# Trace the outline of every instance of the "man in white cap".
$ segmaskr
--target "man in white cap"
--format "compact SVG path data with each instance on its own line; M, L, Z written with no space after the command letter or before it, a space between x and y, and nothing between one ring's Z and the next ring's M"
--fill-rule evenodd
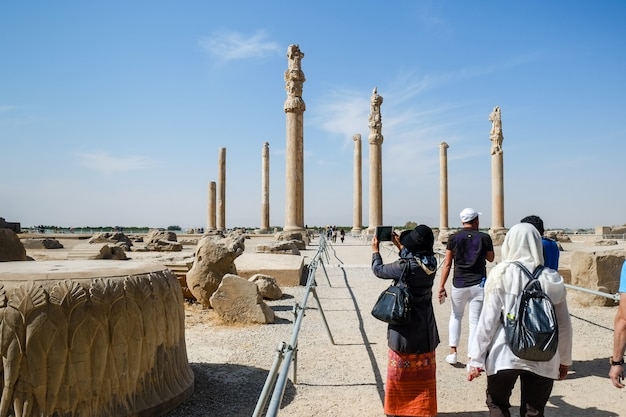
M457 362L457 352L461 331L461 325L465 307L469 302L469 335L468 340L472 339L482 306L483 300L483 289L486 278L486 261L493 262L495 256L492 239L488 234L479 231L479 212L471 208L466 208L461 211L460 216L463 228L449 237L447 244L445 258L443 263L439 291L439 298L442 303L447 295L445 287L454 260L453 284L451 288L451 314L449 324L449 340L450 352L446 357L446 361L454 366Z

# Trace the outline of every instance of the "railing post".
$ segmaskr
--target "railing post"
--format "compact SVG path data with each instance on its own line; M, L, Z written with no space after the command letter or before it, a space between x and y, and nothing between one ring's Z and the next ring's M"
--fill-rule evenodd
M296 303L293 308L294 318L294 327L289 344L283 343L282 354L282 366L276 377L276 369L281 363L275 361L269 374L264 387L262 395L257 404L253 417L258 417L265 406L267 399L267 392L272 385L274 385L273 391L266 415L269 417L275 417L278 413L283 397L292 360L293 362L292 378L295 385L297 382L297 364L298 336L299 332L305 312L309 295L312 292L317 302L323 321L332 344L335 344L315 289L316 284L315 279L316 268L321 256L326 252L326 243L322 235L320 235L320 247L311 262L309 268L306 286L306 290L301 304Z

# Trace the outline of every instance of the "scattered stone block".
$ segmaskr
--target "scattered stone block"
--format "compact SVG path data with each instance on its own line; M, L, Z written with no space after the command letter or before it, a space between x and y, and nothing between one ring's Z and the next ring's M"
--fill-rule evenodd
M300 255L300 251L298 247L298 241L291 240L289 241L275 241L257 245L256 250L257 253L270 253L285 254Z
M186 275L187 286L195 298L205 307L211 307L210 298L220 284L225 274L237 274L237 269L234 262L236 258L243 254L245 248L243 235L239 233L235 233L225 237L220 235L204 235L198 243L195 253L195 259L193 265Z
M222 279L220 285L210 298L211 305L225 323L273 323L275 316L273 311L262 299L259 289L256 284L238 276L233 274L226 274Z
M12 230L7 228L0 228L0 262L13 261L24 261L28 260L26 253L26 249L16 233Z
M244 253L235 260L237 275L247 279L256 274L261 274L268 275L274 278L279 286L284 287L291 287L301 285L305 268L303 256L271 254L261 253Z
M128 259L124 250L123 247L104 243L92 244L86 243L88 244L80 244L75 246L67 255L67 259L103 259L124 260Z
M292 232L282 231L284 232L279 232L274 235L276 241L294 241L296 245L299 250L306 250L306 242L305 240L306 236L302 232L290 231Z
M109 243L115 245L122 246L125 250L129 250L134 245L131 239L123 233L119 232L103 232L93 235L87 242L91 244L104 243Z
M159 241L177 242L177 236L175 232L163 230L155 229L151 229L148 233L144 239L144 243L156 243Z
M621 268L625 258L623 251L589 252L577 251L572 254L571 269L571 283L572 285L596 291L600 291L612 294L616 293L618 288ZM580 291L570 290L570 294L574 300L578 302L582 305L595 306L613 306L614 302L609 298L598 296Z
M182 251L182 244L174 241L157 240L156 242L152 241L145 244L145 250L149 251L166 252L178 252Z
M256 274L251 277L247 280L256 284L262 297L265 299L273 300L277 300L281 298L283 294L275 279L269 275L261 274Z
M61 249L64 247L57 239L49 238L29 238L21 240L26 249Z

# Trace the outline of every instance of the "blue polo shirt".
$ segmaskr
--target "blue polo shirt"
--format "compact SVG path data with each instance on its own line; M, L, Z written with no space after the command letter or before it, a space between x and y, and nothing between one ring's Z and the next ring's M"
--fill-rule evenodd
M560 253L558 245L556 241L543 237L542 236L542 241L544 261L544 266L558 271Z
M622 293L626 293L626 261L625 261L622 266L620 277L620 283L619 287L618 292Z

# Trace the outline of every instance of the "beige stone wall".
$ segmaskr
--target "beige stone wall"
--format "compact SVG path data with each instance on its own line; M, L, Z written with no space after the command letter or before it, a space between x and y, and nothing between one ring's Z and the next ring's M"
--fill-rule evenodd
M579 287L611 294L615 294L618 288L621 268L625 258L623 251L619 251L598 253L577 251L572 254L571 261L571 284ZM572 294L575 301L583 305L604 305L611 306L615 304L611 299L577 291Z

